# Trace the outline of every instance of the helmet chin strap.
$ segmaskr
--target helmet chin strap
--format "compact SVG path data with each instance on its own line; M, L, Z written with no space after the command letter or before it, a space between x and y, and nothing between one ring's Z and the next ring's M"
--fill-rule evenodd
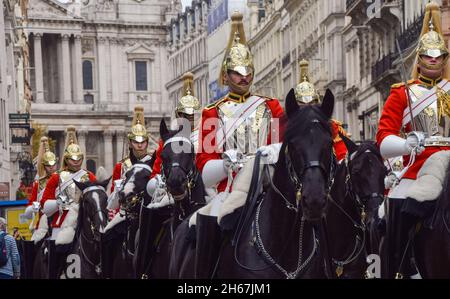
M446 65L449 58L449 55L447 55L445 59L439 64L433 65L431 65L426 62L419 56L419 66L425 68L429 70L443 70Z
M229 87L231 92L241 95L243 95L247 93L250 90L253 80L247 85L246 86L242 86L233 82L230 78L227 82L227 84Z

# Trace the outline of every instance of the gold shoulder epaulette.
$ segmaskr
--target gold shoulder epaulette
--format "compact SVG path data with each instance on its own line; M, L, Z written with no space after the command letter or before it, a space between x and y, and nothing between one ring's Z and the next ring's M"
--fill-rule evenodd
M207 110L210 110L215 108L225 100L228 98L226 96L220 99L215 102L208 105L203 109Z
M397 89L402 87L405 86L405 83L403 82L399 83L397 83L392 85L391 88L393 89ZM406 82L408 83L406 84L410 85L415 83L415 81L416 80L412 79Z
M406 85L405 84L404 82L400 82L402 83L397 83L392 85L391 88L392 89L397 89Z

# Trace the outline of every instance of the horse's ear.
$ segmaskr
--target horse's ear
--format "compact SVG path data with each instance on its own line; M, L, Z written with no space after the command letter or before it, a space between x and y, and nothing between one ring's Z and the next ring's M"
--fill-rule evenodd
M286 98L285 105L286 115L287 113L288 118L290 118L299 110L299 106L296 100L295 92L294 89L291 89L288 94Z
M327 89L321 107L322 112L326 115L328 119L331 119L333 113L335 100L334 96L330 89Z
M74 180L73 180L76 186L82 191L88 187L88 184L86 183L81 182Z
M102 187L106 190L107 187L111 179L111 175L110 177L102 181L97 181L97 183L96 184Z
M164 117L161 121L160 126L160 135L163 140L166 140L164 139L168 136L169 132L169 129L168 131L167 125L164 119Z
M358 146L351 140L346 136L339 132L339 135L343 141L348 151L349 155L353 154L354 153L358 150Z

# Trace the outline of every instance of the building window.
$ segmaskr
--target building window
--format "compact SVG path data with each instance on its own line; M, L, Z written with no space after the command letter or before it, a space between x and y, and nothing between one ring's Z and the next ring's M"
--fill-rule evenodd
M83 77L83 89L86 90L93 90L93 65L92 61L88 60L84 60L83 63L82 67Z
M136 87L136 91L147 91L148 89L147 84L148 80L147 75L147 62L143 61L136 61L135 64L135 69Z

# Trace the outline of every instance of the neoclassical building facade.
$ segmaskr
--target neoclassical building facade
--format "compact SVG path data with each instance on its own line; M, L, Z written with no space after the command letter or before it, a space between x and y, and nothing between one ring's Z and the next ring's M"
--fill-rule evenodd
M303 58L309 61L311 79L322 96L326 88L330 88L336 97L335 112L335 117L340 120L343 116L343 92L345 85L344 53L341 31L344 25L345 15L345 0L338 0L334 1L324 0L248 0L250 12L250 26L251 38L249 43L255 58L256 75L254 84L255 92L275 97L283 101L288 92L300 82L299 63Z
M24 175L24 170L19 168L20 160L27 157L23 154L29 151L30 147L24 144L15 143L11 143L12 137L16 132L10 133L9 123L10 124L9 114L23 114L30 113L31 93L29 78L29 51L26 37L24 33L23 27L26 21L26 1L22 0L2 0L0 3L0 184L9 184L9 191L8 199L14 200L16 191L20 184L20 180Z
M104 166L108 172L112 172L114 163L126 155L126 134L131 122L134 107L138 105L144 107L147 128L151 134L150 143L151 149L155 149L158 141L159 123L163 116L168 116L171 110L167 92L164 86L168 79L168 49L167 45L168 25L180 8L180 1L152 0L143 1L125 0L106 0L72 1L67 4L52 0L29 0L28 9L28 25L26 30L29 40L31 56L30 61L33 71L31 75L31 83L33 91L32 116L34 121L47 126L50 137L57 141L56 154L60 156L64 146L64 130L69 125L76 125L78 140L85 153L85 166L94 173L99 166Z
M175 108L177 101L181 98L183 83L181 78L186 72L190 72L194 74L194 94L200 101L203 107L208 103L208 60L207 56L208 14L211 0L193 0L190 6L186 7L183 13L181 11L171 20L168 38L168 81L165 85L169 96L170 107L171 111Z

